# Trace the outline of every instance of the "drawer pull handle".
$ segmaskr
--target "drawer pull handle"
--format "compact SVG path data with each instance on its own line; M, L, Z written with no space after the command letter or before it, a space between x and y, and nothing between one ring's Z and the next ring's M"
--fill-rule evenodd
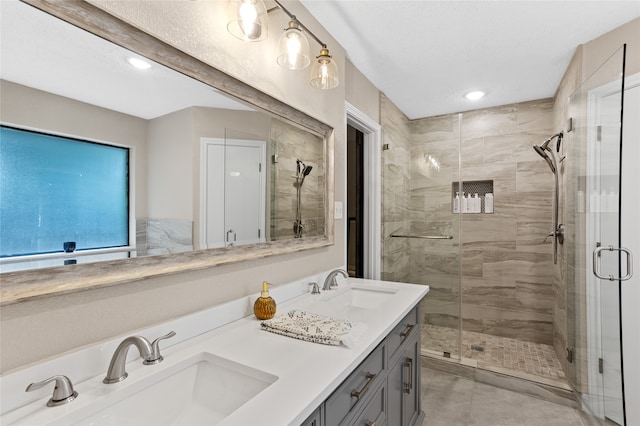
M411 358L407 358L405 364L403 364L409 368L409 378L408 383L404 383L404 391L407 393L411 393L411 392L413 388L413 361Z
M373 381L377 375L378 374L367 373L366 376L367 381L366 383L361 390L352 389L351 396L354 397L358 398L358 399L368 391L368 389Z
M404 338L405 337L407 337L415 325L416 324L408 324L403 332L400 333L400 336Z
M372 422L370 421L366 423L365 426L376 426L376 422L374 421Z

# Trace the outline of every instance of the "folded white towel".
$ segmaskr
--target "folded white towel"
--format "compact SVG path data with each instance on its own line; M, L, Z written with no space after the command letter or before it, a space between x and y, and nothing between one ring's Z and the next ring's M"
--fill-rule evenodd
M330 345L343 345L349 348L355 345L363 337L367 330L366 324L343 319L339 319L298 310L292 310L286 314L277 316L269 320L261 322L261 329L274 333L307 341Z

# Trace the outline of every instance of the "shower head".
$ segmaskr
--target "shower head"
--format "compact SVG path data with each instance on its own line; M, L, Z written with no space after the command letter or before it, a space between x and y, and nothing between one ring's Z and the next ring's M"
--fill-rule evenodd
M302 169L301 175L300 186L303 184L306 177L307 176L311 173L312 167L312 166L308 165L310 166L304 166L303 171Z
M312 168L312 166L308 165L310 166L305 166L302 172L303 176L304 177L308 176L311 172Z
M556 147L556 152L559 153L560 151L561 144L563 139L563 132L559 132L556 136L557 136Z
M533 146L534 149L541 157L545 159L551 170L555 175L556 171L556 168L551 159L549 155L546 151L552 152L551 151L548 147L548 145L551 140L552 139L548 139L547 141L540 146L536 145Z
M549 148L549 145L554 138L557 138L556 145L556 151L559 152L561 143L563 138L563 133L562 131L547 139L542 145L534 145L533 148L541 157L545 159L551 170L555 175L556 171L556 162L554 157L552 148Z
M540 147L541 150L549 150L548 146L549 144L553 138L554 137L547 139Z

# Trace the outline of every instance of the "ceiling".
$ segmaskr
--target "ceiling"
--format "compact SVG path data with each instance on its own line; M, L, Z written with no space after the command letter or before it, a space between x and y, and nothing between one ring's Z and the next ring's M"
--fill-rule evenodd
M1 56L0 78L16 83L145 119L151 119L192 106L244 110L255 110L223 94L213 88L161 65L147 60L152 65L150 69L140 70L133 68L126 60L131 57L140 57L131 52L18 1L0 0L0 24Z
M553 96L576 47L640 15L640 1L525 1L341 0L300 0L304 5L346 50L348 59L379 89L387 95L408 117L412 119L549 97ZM16 0L0 0L1 78L139 117L149 119L193 105L248 110L246 106L221 95L212 88L156 64L147 71L134 70L125 62L130 53ZM462 94L475 89L485 90L488 96L474 103L464 99Z
M341 1L319 0L300 0L310 12L346 50L347 58L380 90L411 119L420 118L543 98L552 97L571 59L576 47L640 16L640 1L527 1L377 0ZM469 101L462 96L472 90L483 90L488 94L479 101Z

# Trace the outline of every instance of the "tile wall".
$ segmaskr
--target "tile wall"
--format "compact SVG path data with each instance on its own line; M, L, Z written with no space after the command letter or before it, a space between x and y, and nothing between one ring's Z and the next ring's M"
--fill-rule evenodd
M138 219L136 222L136 247L138 256L146 256L193 251L193 222L184 220L160 219Z
M553 99L546 99L442 116L409 121L383 96L381 105L384 143L389 143L389 150L383 152L383 219L385 249L383 253L383 278L429 284L432 290L424 302L423 311L427 323L456 327L461 308L464 330L553 344L554 272L551 241L544 242L545 237L551 230L554 178L546 162L531 148L553 134ZM452 182L459 180L494 180L494 214L452 214ZM454 240L404 240L388 239L389 232L397 229L409 230L414 235L454 235ZM459 274L462 278L462 303L459 302Z
M390 238L391 233L404 233L409 231L410 197L410 136L409 121L403 113L385 96L381 94L381 118L383 151L381 164L382 172L382 257L381 279L402 282L409 282L409 251L408 240L403 238Z
M294 238L294 222L296 217L297 197L295 182L297 159L312 167L311 173L306 177L302 186L301 201L301 212L302 222L304 226L303 235L310 236L322 235L324 231L325 219L324 203L325 185L324 156L324 145L321 138L306 131L279 120L272 120L271 131L271 150L272 158L267 161L271 164L271 183L270 210L271 214L270 229L270 239L273 241ZM275 163L273 155L278 155Z

